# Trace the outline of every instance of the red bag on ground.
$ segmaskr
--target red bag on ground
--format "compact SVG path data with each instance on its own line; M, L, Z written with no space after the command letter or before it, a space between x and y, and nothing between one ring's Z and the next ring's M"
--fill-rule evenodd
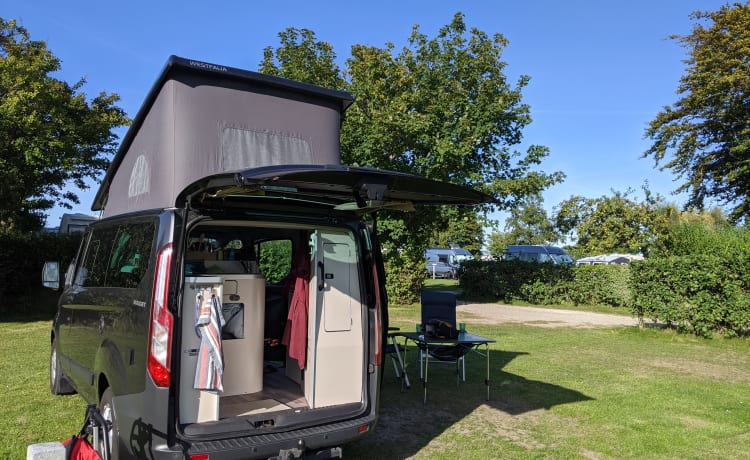
M65 447L66 454L65 457L66 460L101 460L101 458L89 442L86 437L76 435L62 442Z

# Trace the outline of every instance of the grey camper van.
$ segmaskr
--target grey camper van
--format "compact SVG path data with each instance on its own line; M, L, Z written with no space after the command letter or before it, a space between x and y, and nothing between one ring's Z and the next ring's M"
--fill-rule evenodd
M572 265L575 261L561 248L553 246L533 245L509 245L506 249L503 258L506 260L517 260L529 262L560 264L565 264Z
M97 404L108 425L99 433L110 442L112 458L195 459L297 458L305 454L321 458L341 456L341 445L371 432L377 420L383 353L388 322L384 271L375 226L377 210L397 202L400 209L421 204L471 205L490 199L478 191L398 172L340 165L339 130L344 112L353 100L348 93L172 56L146 98L102 182L91 208L103 217L90 225L66 274L50 337L50 387L53 394L77 392L88 404Z

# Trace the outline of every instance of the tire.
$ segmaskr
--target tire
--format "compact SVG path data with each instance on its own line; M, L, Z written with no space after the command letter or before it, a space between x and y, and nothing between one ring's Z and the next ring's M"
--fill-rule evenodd
M51 344L50 361L50 370L49 374L50 384L50 390L53 395L58 395L73 394L76 392L73 386L72 386L64 375L60 366L60 362L57 350L56 339L53 339Z
M100 439L107 435L110 448L109 457L102 452L105 443L101 442L98 450L101 458L108 458L111 460L119 460L119 431L116 414L114 409L113 400L113 394L111 388L107 388L102 395L99 405L99 409L100 413L109 426L109 429L104 429L100 435Z

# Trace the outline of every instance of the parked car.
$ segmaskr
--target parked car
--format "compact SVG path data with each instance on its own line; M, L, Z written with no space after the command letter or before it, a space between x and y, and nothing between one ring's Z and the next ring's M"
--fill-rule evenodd
M553 246L533 245L509 245L506 249L503 256L504 260L516 260L542 263L546 262L556 264L574 264L573 259L561 248Z
M304 454L326 459L341 456L341 445L371 432L378 418L383 351L388 322L384 270L377 234L362 216L393 204L474 204L490 199L480 192L403 173L339 165L339 129L342 113L353 100L349 94L223 66L172 57L131 125L91 206L103 216L89 225L76 256L67 271L50 336L50 389L53 394L77 392L88 404L96 404L109 425L97 433L111 442L113 458L196 459L298 458ZM52 262L44 270L45 286L58 288L59 270Z

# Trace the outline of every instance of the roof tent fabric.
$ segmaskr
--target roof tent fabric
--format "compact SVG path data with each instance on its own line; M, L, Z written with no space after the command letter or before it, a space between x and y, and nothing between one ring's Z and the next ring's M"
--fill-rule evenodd
M126 135L105 177L92 206L92 210L103 210L104 217L140 210L175 206L177 197L186 186L205 176L265 166L288 164L340 164L339 137L342 114L353 100L350 94L257 73L172 56L149 94Z

